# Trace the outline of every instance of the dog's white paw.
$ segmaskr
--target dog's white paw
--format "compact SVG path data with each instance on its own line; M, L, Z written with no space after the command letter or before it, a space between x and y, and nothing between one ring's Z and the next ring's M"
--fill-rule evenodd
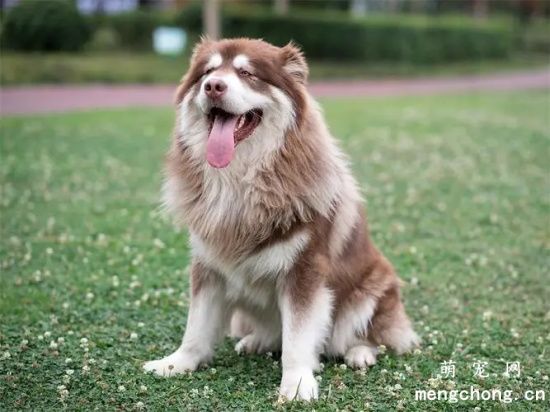
M235 346L235 351L239 354L247 354L259 352L258 351L260 343L254 334L249 334L239 340L239 341Z
M200 362L184 352L177 351L166 357L158 360L146 362L143 367L146 372L153 371L156 375L168 377L180 374L186 371L192 371L196 370Z
M283 373L279 394L281 401L291 400L299 400L308 401L318 399L318 384L312 372L313 371L289 371Z
M259 334L255 332L247 335L241 339L239 341L235 346L235 351L240 354L250 354L254 353L259 354L263 353L276 351L280 346L276 339L270 335L265 335Z
M351 348L346 352L345 357L345 363L349 366L353 368L360 369L364 369L376 363L377 349L366 345L360 345Z

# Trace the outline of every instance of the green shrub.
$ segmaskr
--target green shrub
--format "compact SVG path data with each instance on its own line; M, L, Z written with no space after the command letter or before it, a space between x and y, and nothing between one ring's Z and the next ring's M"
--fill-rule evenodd
M160 13L147 11L138 10L136 11L128 12L112 15L95 16L91 18L92 25L98 30L108 30L112 32L119 43L124 49L145 50L151 50L153 34L155 28L165 25L174 25L173 19L166 15Z
M550 52L550 21L546 19L536 20L526 25L521 27L521 33L519 37L519 42L523 50L530 52L549 54Z
M75 51L81 49L90 36L90 29L86 21L79 13L72 2L65 0L28 0L20 2L9 10L5 18L2 36L2 42L6 47L18 50L35 51Z
M86 50L101 51L107 51L120 49L121 42L118 36L118 33L111 28L107 27L100 27L95 30L91 40L86 46Z
M443 16L439 17L399 16L371 16L353 19L346 13L304 12L293 10L286 16L275 15L268 9L241 9L227 6L222 13L222 32L224 37L247 37L262 38L277 45L283 45L292 40L301 45L308 57L330 60L392 61L409 62L423 64L500 57L506 57L513 47L513 31L510 26L498 21L480 22L463 17ZM201 23L200 5L195 4L183 10L176 20L182 27L195 31L200 31Z
M175 18L175 24L183 28L188 31L196 33L200 33L202 30L202 3L193 2L188 6L182 9L182 10Z

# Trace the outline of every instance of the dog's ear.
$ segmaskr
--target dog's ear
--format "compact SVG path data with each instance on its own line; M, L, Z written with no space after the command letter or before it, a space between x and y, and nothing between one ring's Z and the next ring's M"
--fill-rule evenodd
M191 64L195 61L197 57L201 52L203 50L208 48L212 45L213 41L206 35L202 34L204 35L201 35L199 41L195 44L191 57Z
M197 70L196 63L200 54L211 46L213 42L208 37L203 35L193 48L192 54L190 60L190 64L189 68L187 72L182 78L176 90L174 98L175 103L178 104L183 100L185 94L188 90L190 86L194 81L197 75L195 72Z
M281 54L283 62L283 69L295 79L301 83L306 85L309 71L307 64L303 53L298 46L296 46L293 42L289 42L288 44L281 49Z

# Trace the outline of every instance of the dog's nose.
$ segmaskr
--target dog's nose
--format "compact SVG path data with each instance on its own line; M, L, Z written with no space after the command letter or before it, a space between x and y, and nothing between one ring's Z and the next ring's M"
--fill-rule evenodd
M227 89L227 84L223 80L219 79L209 79L205 84L204 88L206 95L212 99L218 99L222 97L225 93Z

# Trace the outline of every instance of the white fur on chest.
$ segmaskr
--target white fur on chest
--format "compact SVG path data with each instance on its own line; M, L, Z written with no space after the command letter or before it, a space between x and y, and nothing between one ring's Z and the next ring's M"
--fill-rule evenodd
M280 277L286 275L295 263L300 253L307 245L310 239L309 231L304 230L295 234L288 239L266 247L260 251L244 258L233 261L222 260L214 247L205 243L198 235L191 233L190 242L193 256L207 266L217 271L226 280L226 291L227 299L235 303L257 306L264 308L272 304L276 296L276 285Z

